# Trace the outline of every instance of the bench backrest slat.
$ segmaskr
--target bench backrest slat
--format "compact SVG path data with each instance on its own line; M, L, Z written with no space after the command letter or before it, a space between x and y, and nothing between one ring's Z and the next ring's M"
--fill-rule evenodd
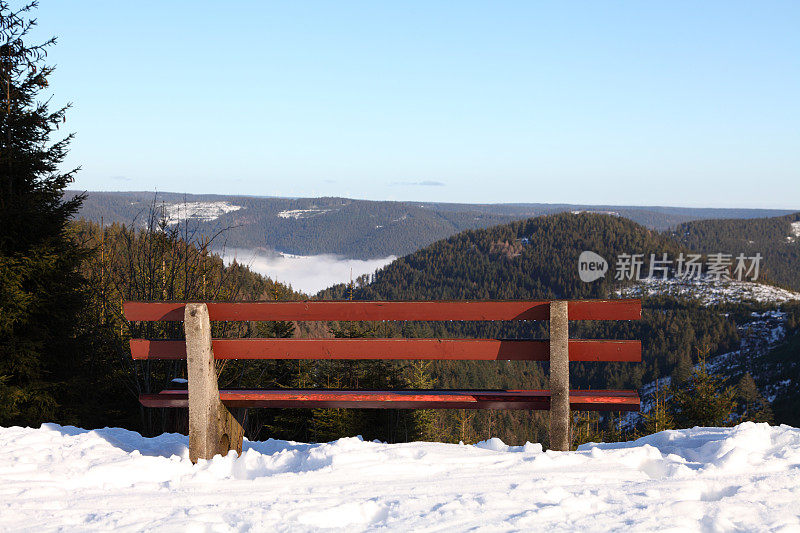
M277 302L240 302L236 303L208 302L207 306L211 321L442 321L549 320L549 301L327 301L309 301ZM641 302L637 299L616 299L612 300L573 300L568 302L568 315L570 320L637 320L641 318ZM131 321L183 321L185 302L124 302L125 317Z
M215 359L239 359L366 360L510 360L549 361L549 340L443 339L251 339L240 339L212 339L212 347ZM641 345L639 340L591 340L571 339L569 343L569 360L575 362L641 362ZM186 358L186 346L184 340L162 340L130 339L131 352L134 359L165 359L178 360Z

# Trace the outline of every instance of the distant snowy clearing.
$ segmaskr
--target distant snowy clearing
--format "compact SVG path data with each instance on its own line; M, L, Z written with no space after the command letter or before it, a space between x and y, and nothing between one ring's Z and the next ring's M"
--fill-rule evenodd
M742 302L777 303L800 300L800 293L761 283L732 280L715 280L643 279L638 281L633 285L617 291L618 295L625 297L637 297L666 295L697 299L704 305Z
M790 242L794 242L800 235L800 221L791 223L790 228L791 235L786 238Z
M311 209L307 209L285 210L278 213L277 216L281 218L287 219L291 218L295 219L306 218L327 213L331 211L330 209L322 209L315 208Z
M746 423L734 428L702 428L663 432L628 443L584 445L578 452L542 452L540 446L509 447L495 439L472 446L432 443L384 444L347 438L325 444L301 444L283 441L247 442L241 458L234 453L192 465L188 458L187 437L173 433L149 439L122 429L85 430L45 423L41 428L0 428L0 530L15 531L69 530L140 531L309 531L327 528L346 531L555 531L800 531L800 429Z
M197 220L205 222L209 222L215 220L224 214L242 209L242 207L223 201L215 202L193 202L170 204L165 206L165 213L168 224L172 225L189 220Z

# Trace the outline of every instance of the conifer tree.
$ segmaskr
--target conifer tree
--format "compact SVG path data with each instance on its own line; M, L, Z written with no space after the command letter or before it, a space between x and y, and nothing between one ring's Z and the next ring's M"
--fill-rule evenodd
M600 415L596 412L579 411L574 413L573 412L571 434L572 432L572 441L571 448L576 449L579 445L591 442L604 442L604 434L600 427Z
M642 417L644 421L644 430L645 434L650 434L666 430L675 428L675 423L671 414L667 389L661 387L657 380L655 393L651 396L652 405L650 409L647 413L642 413Z
M471 444L477 441L477 437L473 425L473 421L475 417L475 412L464 409L460 409L456 411L455 418L456 425L455 430L455 434L459 441L465 444Z
M750 373L745 373L740 380L736 388L737 397L741 406L741 421L765 422L769 423L773 421L773 413L769 403L759 392L755 382Z
M433 410L425 409L418 409L412 411L410 415L412 428L412 431L410 436L412 440L432 441L440 438L440 432L437 431L435 414ZM428 361L410 361L406 368L406 376L405 380L408 388L418 390L424 390L433 388L434 382L430 374L431 363Z
M671 414L678 428L688 428L696 426L724 426L729 424L736 404L735 399L735 391L733 387L726 386L722 380L708 371L705 357L707 350L701 354L699 363L694 369L690 378L677 389L673 395L671 403Z
M671 375L671 377L673 384L678 385L683 383L691 377L693 370L693 366L689 355L684 353L685 354L680 354L678 361Z
M6 1L0 0L0 424L34 424L43 420L53 420L61 396L67 389L68 374L76 369L68 354L82 303L81 278L77 272L83 253L69 238L68 222L81 204L82 196L64 200L65 187L72 182L75 171L61 172L59 166L65 158L71 134L52 142L49 137L64 123L67 106L51 111L47 100L41 101L37 98L47 86L54 67L44 65L47 49L55 44L55 37L38 44L30 44L30 32L37 22L30 17L36 1L14 10Z

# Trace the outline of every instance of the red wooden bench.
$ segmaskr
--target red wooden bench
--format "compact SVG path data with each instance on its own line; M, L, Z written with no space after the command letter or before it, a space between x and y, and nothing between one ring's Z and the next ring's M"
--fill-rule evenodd
M570 410L638 411L639 394L632 390L569 390L568 361L641 361L641 342L634 340L569 340L568 320L638 320L641 316L640 300L578 300L574 301L325 301L225 303L125 302L124 311L128 321L184 321L186 340L131 339L130 344L133 359L187 359L188 390L170 390L139 396L142 404L149 407L189 407L190 456L194 461L233 449L241 453L242 429L226 407L450 409L509 409L550 410L550 433L551 449L568 450ZM244 359L521 360L550 361L550 390L410 390L385 391L339 390L217 390L214 359ZM550 340L445 339L211 339L210 321L283 321L467 321L550 320Z

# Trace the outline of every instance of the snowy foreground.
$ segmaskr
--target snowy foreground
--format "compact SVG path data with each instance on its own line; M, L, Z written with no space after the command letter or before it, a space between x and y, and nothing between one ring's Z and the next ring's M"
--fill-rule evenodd
M0 428L0 531L85 530L301 531L322 529L416 531L614 530L619 531L800 531L800 429L746 423L734 428L703 428L663 432L628 443L584 445L578 452L542 452L540 446L509 447L495 439L472 446L433 443L383 444L348 438L325 444L301 444L283 441L245 442L245 452L192 465L188 458L186 437L172 433L149 439L122 429L85 430L48 424L38 428Z

